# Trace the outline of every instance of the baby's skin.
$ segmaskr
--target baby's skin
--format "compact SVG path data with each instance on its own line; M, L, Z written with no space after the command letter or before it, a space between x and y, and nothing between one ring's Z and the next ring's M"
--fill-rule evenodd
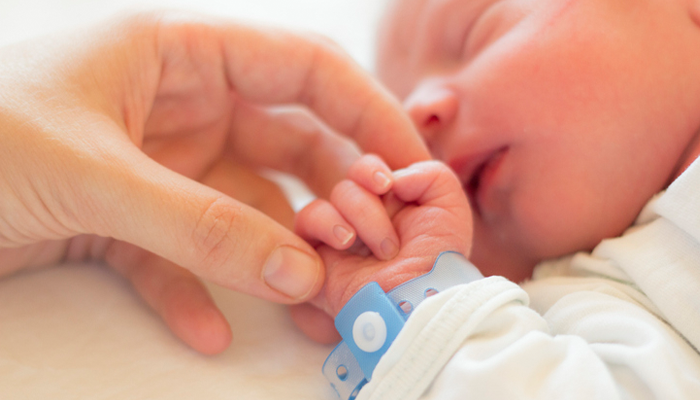
M500 275L516 283L529 278L538 262L593 249L603 239L618 236L631 225L648 200L675 179L700 153L700 2L679 0L626 1L497 0L395 0L381 24L377 54L377 73L385 85L401 100L434 157L447 163L462 180L473 210L474 241L470 259L486 275Z
M366 155L352 165L346 178L335 186L329 200L317 199L300 211L295 222L295 232L315 246L327 269L327 279L320 293L309 303L292 307L292 315L298 326L312 339L326 343L340 339L329 316L335 316L349 299L365 284L372 281L377 281L385 292L406 281L428 272L439 254L444 251L456 251L469 256L472 234L471 212L468 200L456 175L443 163L436 161L418 162L402 170L392 171L378 156Z

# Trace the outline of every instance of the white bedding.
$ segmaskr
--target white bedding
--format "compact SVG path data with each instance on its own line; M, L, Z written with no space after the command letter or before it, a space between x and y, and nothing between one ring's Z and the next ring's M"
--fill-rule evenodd
M284 307L215 287L211 287L214 298L232 325L234 338L232 346L223 354L212 357L200 355L182 344L136 295L124 280L107 268L99 265L75 264L22 273L0 281L0 399L326 399L333 395L319 370L331 347L313 344L295 329Z
M257 399L332 399L332 391L319 371L331 347L314 344L301 335L293 325L284 307L211 286L213 296L233 327L233 345L222 355L210 357L197 354L174 337L156 315L148 309L121 277L102 265L72 264L16 274L0 280L0 399ZM214 14L321 32L335 39L366 67L371 65L374 28L384 0L198 0L194 1L40 0L5 0L0 3L0 45L95 20L136 4L141 8L158 5L199 10Z

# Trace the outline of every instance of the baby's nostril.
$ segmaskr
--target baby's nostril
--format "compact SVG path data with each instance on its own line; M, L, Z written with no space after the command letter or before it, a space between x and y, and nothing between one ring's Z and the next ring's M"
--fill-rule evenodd
M437 115L433 114L431 115L430 115L425 124L429 127L440 123L440 119Z

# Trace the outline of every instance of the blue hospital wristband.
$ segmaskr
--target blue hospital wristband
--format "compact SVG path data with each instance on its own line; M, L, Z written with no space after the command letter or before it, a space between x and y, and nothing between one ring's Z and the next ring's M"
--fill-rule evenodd
M438 256L431 271L426 274L408 281L385 293L377 282L370 282L359 290L347 303L335 318L335 325L343 340L330 354L323 365L322 371L341 400L354 400L362 387L370 380L375 367L394 341L415 308L428 297L456 285L468 283L484 277L462 254L455 252L443 252Z

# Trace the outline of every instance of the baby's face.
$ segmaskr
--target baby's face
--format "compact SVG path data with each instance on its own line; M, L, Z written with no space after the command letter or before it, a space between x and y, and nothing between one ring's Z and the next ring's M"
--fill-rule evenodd
M386 84L401 98L435 156L449 164L461 178L474 210L474 242L471 259L487 274L500 274L516 280L529 276L536 261L594 247L603 238L620 234L634 219L649 197L666 186L678 169L678 163L699 123L700 100L688 77L697 75L700 65L687 61L687 54L697 51L692 22L673 1L547 0L397 0L385 22L380 42L378 72Z

